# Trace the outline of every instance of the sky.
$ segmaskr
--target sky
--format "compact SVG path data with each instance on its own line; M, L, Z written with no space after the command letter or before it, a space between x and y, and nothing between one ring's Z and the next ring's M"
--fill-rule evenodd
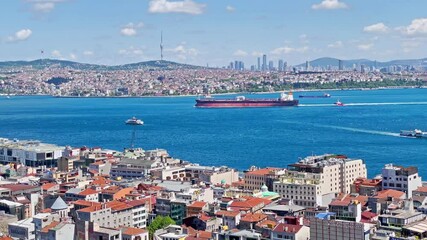
M334 57L342 59L358 59L363 58L380 61L427 57L427 0L421 0L166 0L1 0L0 5L0 61L19 60L32 60L42 58L62 59L95 64L115 65L160 59L160 36L163 31L164 60L206 66L225 66L234 60L244 61L246 67L256 64L257 57L267 53L268 60L278 61L282 59L290 65L298 64L321 57Z

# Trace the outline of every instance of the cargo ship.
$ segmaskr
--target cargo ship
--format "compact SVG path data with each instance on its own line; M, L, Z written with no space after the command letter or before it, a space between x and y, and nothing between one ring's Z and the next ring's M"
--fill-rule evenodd
M299 95L299 98L330 98L331 96L330 94L326 93L322 94L324 95Z
M279 98L269 99L258 99L254 98L250 99L243 96L238 96L233 99L215 99L211 97L206 97L201 99L197 99L195 107L202 108L231 108L236 107L234 108L257 107L277 107L294 106L298 106L299 102L298 100L294 100L292 91L287 94L282 92Z

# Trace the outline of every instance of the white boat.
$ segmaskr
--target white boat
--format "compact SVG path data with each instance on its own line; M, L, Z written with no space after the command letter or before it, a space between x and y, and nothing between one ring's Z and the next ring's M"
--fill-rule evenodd
M401 130L400 132L400 136L411 137L416 138L427 137L427 133L425 133L422 131L418 129L413 129L415 130Z
M143 125L143 121L139 119L135 118L137 117L133 117L130 119L126 120L125 124L126 123L128 125Z

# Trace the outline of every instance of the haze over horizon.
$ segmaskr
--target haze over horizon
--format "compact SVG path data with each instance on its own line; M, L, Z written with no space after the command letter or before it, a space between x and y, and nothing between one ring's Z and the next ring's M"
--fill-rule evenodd
M427 2L421 0L407 1L327 0L292 1L288 0L253 1L223 0L208 1L196 0L149 0L145 1L129 0L124 4L118 1L45 0L2 1L1 16L8 23L0 29L0 50L2 54L0 61L17 60L30 60L42 58L55 58L95 64L115 65L160 59L160 34L163 30L164 59L172 61L197 65L224 66L235 60L242 60L248 66L256 63L256 58L264 53L268 55L268 60L284 59L290 64L298 64L321 57L331 57L345 59L355 59L364 58L372 60L385 61L396 59L411 59L426 58L427 50L422 44L427 42Z

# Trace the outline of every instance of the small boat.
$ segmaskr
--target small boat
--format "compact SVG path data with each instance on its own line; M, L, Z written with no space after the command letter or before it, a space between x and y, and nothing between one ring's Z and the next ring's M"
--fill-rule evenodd
M330 98L331 96L330 94L326 93L322 94L324 95L299 95L299 98Z
M345 106L344 103L343 103L339 100L333 104L337 105L335 106Z
M418 138L427 137L427 133L425 133L422 131L418 129L413 129L415 130L401 130L400 132L400 136L409 137Z
M125 124L126 123L128 125L143 125L143 121L139 119L135 118L137 117L133 117L130 119L126 120Z

